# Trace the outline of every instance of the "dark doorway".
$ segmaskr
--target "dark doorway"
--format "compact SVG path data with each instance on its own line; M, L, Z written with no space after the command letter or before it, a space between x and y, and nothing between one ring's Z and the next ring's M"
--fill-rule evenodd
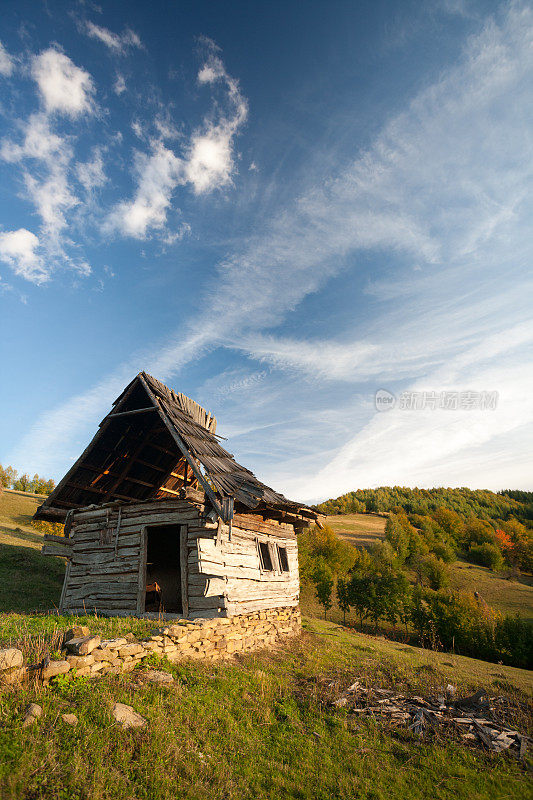
M175 525L147 527L147 559L145 611L162 611L170 613L183 613L181 589L180 538L180 525Z

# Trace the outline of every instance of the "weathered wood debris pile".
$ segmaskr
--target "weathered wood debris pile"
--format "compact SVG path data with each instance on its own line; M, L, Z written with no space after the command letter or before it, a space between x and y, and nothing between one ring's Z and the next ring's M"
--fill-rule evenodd
M431 732L454 735L466 743L482 745L492 752L508 751L517 757L524 759L529 745L531 749L532 739L504 723L504 708L508 701L503 697L489 697L481 690L469 697L456 698L455 687L449 684L443 693L426 699L419 696L406 696L387 689L368 688L357 680L332 703L336 708L346 708L349 713L359 715L368 715L395 725L405 726L413 732L420 735Z

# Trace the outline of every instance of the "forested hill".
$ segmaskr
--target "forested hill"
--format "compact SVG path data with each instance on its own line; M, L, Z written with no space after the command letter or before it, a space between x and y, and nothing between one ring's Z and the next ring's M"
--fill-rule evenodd
M473 517L486 520L507 520L513 516L525 523L533 521L533 492L514 490L507 490L496 493L486 490L474 490L467 488L443 488L423 489L394 486L371 489L359 489L321 503L317 507L321 512L328 515L366 512L384 512L402 509L408 514L426 515L439 508L446 508L454 511L462 517Z

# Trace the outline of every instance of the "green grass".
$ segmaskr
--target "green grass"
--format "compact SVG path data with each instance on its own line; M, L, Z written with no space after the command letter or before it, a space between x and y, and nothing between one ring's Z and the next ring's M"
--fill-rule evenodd
M525 619L533 619L533 587L529 576L523 576L518 580L508 580L486 568L474 565L458 560L450 565L450 586L457 591L468 593L478 592L485 602L503 614L518 614Z
M58 605L64 576L64 560L43 556L40 552L43 542L43 536L31 526L32 517L38 506L44 501L42 496L6 490L0 496L0 611L19 612L39 611L52 609Z
M418 691L427 691L442 684L447 675L428 653L407 653L386 643L336 628L333 624L310 620L302 638L283 649L246 656L227 664L209 665L189 662L165 667L176 676L177 685L166 687L139 684L134 673L116 678L60 680L57 685L0 693L0 796L4 798L73 798L97 800L130 797L157 800L178 797L196 799L290 798L322 800L362 797L374 800L404 798L495 798L524 798L527 794L527 775L518 764L505 756L493 757L446 740L420 740L404 730L383 729L369 719L349 718L343 710L334 710L327 702L356 678ZM109 711L116 700L134 706L149 722L145 730L124 731L114 725ZM43 717L31 728L22 729L21 714L29 701L43 705ZM526 686L528 673L502 668L516 684ZM80 722L74 729L61 723L60 713L75 712ZM486 671L472 676L476 686L498 668L484 664ZM458 658L453 673L461 683L462 659Z

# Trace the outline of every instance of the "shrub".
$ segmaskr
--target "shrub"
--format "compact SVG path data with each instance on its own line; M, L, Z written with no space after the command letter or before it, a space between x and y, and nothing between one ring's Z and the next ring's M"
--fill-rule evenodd
M507 616L498 620L495 625L494 636L495 648L500 660L504 663L527 669L533 669L533 622L522 619L517 615L513 617Z
M497 546L486 541L485 543L472 546L468 551L467 557L470 562L489 568L494 571L500 571L503 567L503 558L501 552Z
M493 642L493 621L490 611L486 612L478 606L472 598L450 592L423 590L417 589L414 594L411 609L411 620L423 643L437 649L452 650L464 655L470 655L492 661L496 660Z
M333 574L343 574L355 564L358 558L358 551L351 545L341 540L330 527L325 526L321 529L317 526L313 526L298 536L299 565L301 577L303 581L313 580L313 574L318 564L326 564Z
M446 563L452 563L456 558L456 554L453 548L450 544L441 541L434 544L432 548L433 553L441 560Z
M444 588L448 583L449 577L445 564L433 554L428 554L417 559L414 566L419 581L423 584L434 590L438 590Z

